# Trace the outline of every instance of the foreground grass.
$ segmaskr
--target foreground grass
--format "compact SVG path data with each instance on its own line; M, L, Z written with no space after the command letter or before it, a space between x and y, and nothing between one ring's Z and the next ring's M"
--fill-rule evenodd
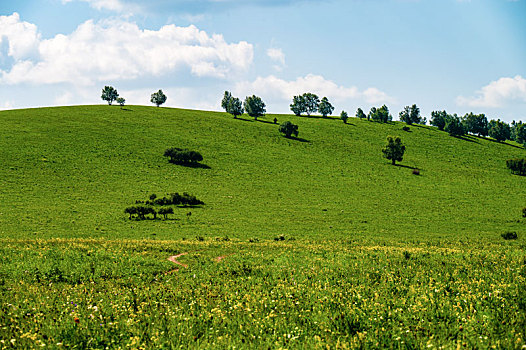
M526 151L515 144L499 143L470 136L459 140L429 127L411 126L411 132L402 132L400 123L380 124L350 118L348 126L337 120L276 115L280 123L289 119L300 126L300 141L280 137L270 115L259 122L244 119L234 120L226 114L133 106L122 109L105 106L89 106L0 112L0 156L0 348L61 347L92 348L185 348L189 347L288 348L422 348L427 347L520 348L526 345L526 256L525 251L526 219L520 217L526 195L526 177L512 176L505 167L505 159L524 156ZM123 209L154 194L187 191L207 203L202 207L179 209L171 220L130 221ZM203 153L205 167L193 168L172 165L161 155L167 147L186 147ZM387 135L400 135L408 150L401 166L393 167L380 153ZM519 240L503 241L502 232L517 232ZM166 260L170 256L188 252L178 259L187 269ZM412 168L420 168L421 176L412 175Z
M50 241L2 240L2 259L0 330L1 346L33 347L44 345L85 348L122 347L148 348L171 347L314 347L417 348L432 347L519 348L526 343L526 259L523 246L515 243L467 248L415 245L403 247L364 245L351 242L262 241L255 243L236 241L198 241L56 240ZM183 252L190 253L178 259L189 268L179 267L168 261L166 257ZM226 257L218 262L215 258Z

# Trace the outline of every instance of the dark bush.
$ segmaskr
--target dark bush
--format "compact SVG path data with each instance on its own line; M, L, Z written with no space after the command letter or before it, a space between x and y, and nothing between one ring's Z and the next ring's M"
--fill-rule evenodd
M410 131L410 127L409 126L405 126L402 128L404 132L405 130L406 132Z
M125 213L129 214L131 216L128 218L132 219L135 215L138 220L144 220L146 219L146 215L152 214L154 219L158 218L157 217L157 212L154 208L146 206L138 206L134 207L129 207L125 209Z
M202 155L198 152L185 149L175 148L177 147L173 147L165 150L164 155L166 157L170 157L169 162L176 164L194 164L199 162L203 160Z
M522 217L526 218L526 207L522 209Z
M196 196L188 194L185 191L182 195L178 193L172 193L167 196L169 197L155 198L154 200L140 201L136 201L136 204L156 205L160 206L179 205L188 206L192 206L203 205L204 202L196 198Z
M526 158L517 158L515 159L510 159L505 162L507 166L511 171L514 174L525 176L526 176Z
M158 214L163 215L163 216L166 221L168 213L169 214L174 214L174 212L173 208L169 207L167 208L160 208L158 212Z
M275 236L274 241L283 241L285 240L285 236L283 235L281 235L276 237Z
M286 136L284 137L290 138L293 134L297 137L299 132L298 129L298 125L296 125L290 122L291 121L287 121L282 124L281 124L279 128L279 132L283 133Z
M412 172L413 175L420 175L420 170L418 169L413 169Z
M505 239L506 240L514 240L518 239L518 236L516 232L506 232L502 234L501 233L501 237Z

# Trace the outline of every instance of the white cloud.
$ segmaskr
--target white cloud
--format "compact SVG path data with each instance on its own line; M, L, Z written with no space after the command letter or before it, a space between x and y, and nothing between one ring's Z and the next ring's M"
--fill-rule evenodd
M38 47L41 40L36 25L20 21L19 13L14 13L10 16L0 16L0 43L4 40L8 40L8 55L16 60L31 57L38 53Z
M26 22L21 22L17 13L11 16L0 17L0 37L6 37L9 42L9 55L15 59L14 65L7 71L0 70L0 83L9 84L31 83L42 84L69 83L79 85L89 85L108 80L128 80L148 76L159 76L174 72L180 69L188 69L194 76L223 78L230 74L247 70L253 60L253 46L247 42L227 43L221 35L210 35L194 26L182 27L167 25L157 30L140 29L137 24L121 20L109 20L96 23L90 20L82 24L70 35L59 35L42 41L35 26ZM38 54L38 59L34 59L30 54L35 49Z
M267 51L267 56L273 61L277 63L274 67L276 70L281 71L285 65L285 55L281 49L273 48L269 48Z
M321 97L324 96L337 103L345 103L351 100L364 101L368 103L377 104L393 102L395 100L385 93L375 88L369 88L363 91L354 86L348 87L341 86L330 80L325 79L323 76L310 74L304 77L300 77L292 81L287 81L276 77L272 75L267 77L258 77L254 82L241 82L236 85L235 90L236 94L256 94L273 101L291 101L293 96L302 94L306 92L311 92L316 94Z
M98 10L107 10L121 12L126 8L123 3L122 3L118 0L79 0L81 1L89 3L90 6ZM62 0L63 5L64 4L71 2L75 0Z
M459 96L456 101L458 105L472 107L490 107L495 108L504 107L510 103L521 102L526 102L526 79L518 75L514 78L504 77L483 87L472 97Z

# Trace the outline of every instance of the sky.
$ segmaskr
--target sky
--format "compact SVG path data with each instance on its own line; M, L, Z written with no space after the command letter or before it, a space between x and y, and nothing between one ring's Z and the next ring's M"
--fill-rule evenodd
M159 0L0 0L0 109L105 103L99 98L104 85L113 85L128 104L150 105L150 94L161 89L168 96L165 106L206 110L221 110L220 103L225 89L241 99L254 94L261 97L266 104L268 113L290 113L289 106L294 95L310 92L327 97L335 107L335 115L344 109L352 116L359 107L367 111L373 106L387 105L396 120L403 106L417 104L427 118L434 109L462 115L469 112L485 113L488 119L526 120L526 0Z

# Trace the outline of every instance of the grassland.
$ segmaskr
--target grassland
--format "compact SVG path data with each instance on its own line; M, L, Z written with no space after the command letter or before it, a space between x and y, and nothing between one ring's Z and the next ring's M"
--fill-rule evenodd
M454 138L431 127L413 126L410 132L402 131L402 123L380 124L351 118L346 126L340 120L273 115L256 122L245 118L235 120L223 113L144 107L86 106L0 112L0 240L2 244L0 262L0 347L70 346L99 348L106 347L314 347L417 348L446 346L519 348L526 344L526 258L525 249L526 220L521 218L521 209L526 206L526 177L512 176L505 166L505 159L526 156L526 151L516 144L500 143L476 137ZM129 221L124 208L151 195L187 191L207 203L201 208L177 209L172 220ZM191 148L203 154L205 167L195 168L172 165L162 155L167 147ZM399 135L408 149L401 166L392 166L380 154L387 135ZM281 137L270 121L276 116L279 122L290 120L299 125L300 141ZM177 267L166 258L182 252L190 253L180 258L189 268ZM518 232L518 241L504 241L499 234L509 231ZM412 175L412 168L420 168L421 176Z

